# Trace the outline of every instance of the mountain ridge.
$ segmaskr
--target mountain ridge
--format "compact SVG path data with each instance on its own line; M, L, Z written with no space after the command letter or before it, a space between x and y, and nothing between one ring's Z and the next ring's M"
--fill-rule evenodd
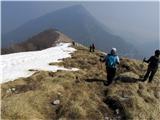
M58 10L54 12L49 13L36 19L30 21L18 28L14 31L10 32L6 37L2 36L2 48L6 44L11 44L14 42L20 42L25 40L32 36L33 34L37 34L42 31L49 28L57 28L57 29L76 41L80 43L85 45L89 45L93 43L95 43L97 48L104 51L108 51L112 47L117 47L117 49L119 49L120 54L131 56L135 56L138 54L137 53L134 47L130 44L120 37L116 35L113 35L110 30L91 15L84 7L80 6L72 6L62 9Z
M41 50L54 46L59 43L62 42L72 42L71 38L70 38L62 33L58 31L55 29L49 29L44 31L39 33L40 34L35 35L27 40L23 42L16 44L15 44L8 48L2 48L2 54L6 54L20 52L32 51Z

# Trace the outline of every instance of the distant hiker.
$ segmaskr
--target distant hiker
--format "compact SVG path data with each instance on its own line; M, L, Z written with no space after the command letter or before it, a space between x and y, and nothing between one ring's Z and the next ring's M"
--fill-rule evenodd
M95 50L95 45L94 44L90 45L89 49L90 47L90 52L94 52Z
M72 40L72 45L75 46L75 42L73 41Z
M150 57L147 61L145 57L143 61L147 63L149 63L148 66L147 72L146 73L143 79L143 81L146 81L149 76L149 81L147 82L151 82L152 81L154 76L158 69L158 67L160 60L159 58L160 54L160 50L156 50L155 53L155 55Z
M107 85L110 85L112 82L116 74L117 64L121 63L120 62L119 58L116 54L117 51L116 48L112 48L111 51L111 53L107 55L106 56L103 60L100 61L105 62L107 74L107 84L106 82L103 84Z
M95 50L95 46L96 45L92 44L92 49L93 53Z
M89 51L92 52L92 46L90 44L89 48Z

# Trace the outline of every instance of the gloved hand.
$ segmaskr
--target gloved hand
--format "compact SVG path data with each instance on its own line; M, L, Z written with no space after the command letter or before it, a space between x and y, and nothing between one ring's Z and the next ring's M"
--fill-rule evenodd
M104 60L100 57L99 60L101 62Z

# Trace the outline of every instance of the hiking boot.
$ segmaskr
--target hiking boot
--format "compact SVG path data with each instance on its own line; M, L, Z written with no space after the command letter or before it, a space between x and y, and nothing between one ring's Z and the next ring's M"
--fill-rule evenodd
M149 78L148 83L152 83L152 79L150 80Z
M140 79L141 82L144 82L148 79Z

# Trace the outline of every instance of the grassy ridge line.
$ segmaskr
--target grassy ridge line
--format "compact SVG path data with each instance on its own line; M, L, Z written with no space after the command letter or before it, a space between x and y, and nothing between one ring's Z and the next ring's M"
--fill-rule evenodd
M104 86L103 82L106 78L105 65L99 62L99 57L102 53L98 51L94 53L90 53L87 47L81 46L76 46L77 51L73 53L71 58L67 58L62 61L64 62L56 63L56 65L60 65L69 68L79 68L79 71L59 71L55 72L43 71L38 71L33 75L27 78L21 78L14 81L2 84L2 119L10 119L8 120L17 119L59 119L63 120L70 119L84 119L86 120L103 119L106 117L110 118L114 118L114 112L104 101L109 97L113 98L116 97L127 111L126 115L129 118L138 120L141 119L157 119L160 117L159 110L160 112L159 103L160 98L156 92L160 91L158 82L160 74L157 73L154 80L156 82L152 84L144 84L139 82L133 83L126 83L119 81L115 84L113 84L109 87ZM117 75L125 74L130 77L134 77L134 75L142 75L147 66L145 64L143 69L140 67L141 61L131 60L127 58L122 58ZM54 106L50 103L57 99L61 100L60 101L60 105ZM15 88L15 91L7 92L11 88ZM124 66L124 65L130 66L128 70ZM50 63L50 65L55 65L55 63Z

